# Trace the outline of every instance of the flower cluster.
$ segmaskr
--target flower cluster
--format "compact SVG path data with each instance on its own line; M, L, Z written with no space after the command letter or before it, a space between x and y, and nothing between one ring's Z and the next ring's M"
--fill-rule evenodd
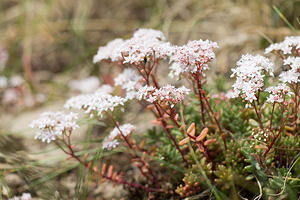
M236 95L237 91L236 93L235 90L231 89L229 90L225 93L225 95L228 99L235 98L237 97L237 93Z
M204 41L200 39L200 40L189 41L186 45L174 47L173 54L170 59L170 61L174 63L170 66L171 71L170 76L179 76L181 73L188 72L194 73L200 70L200 71L207 70L208 68L208 63L214 59L215 58L215 54L213 50L218 47L217 43L206 40Z
M277 86L275 86L267 88L266 91L270 93L270 95L267 99L267 102L270 103L275 103L273 102L281 103L283 102L286 95L291 96L293 94L290 90L290 86L289 88L286 84L280 84Z
M271 44L267 49L266 47L265 53L267 54L271 52L281 52L284 54L291 54L294 52L299 52L300 46L300 36L288 36L290 37L285 37L284 41L280 42L281 43L277 43Z
M134 32L133 37L136 38L151 38L156 39L161 41L165 41L166 39L164 35L161 31L152 29L142 28L143 29L138 29L138 30Z
M13 76L8 79L6 76L0 76L0 88L16 87L17 87L21 86L24 82L24 80L21 76L17 75L15 76Z
M253 100L257 100L256 94L258 91L262 91L263 85L264 85L263 80L265 74L270 74L268 75L273 76L273 63L268 59L262 56L258 55L255 56L247 54L242 56L242 57L237 63L237 67L231 71L233 71L231 77L236 76L236 81L233 85L234 92L231 95L231 97L237 97L240 95L245 100L251 103Z
M122 61L123 63L127 63L137 65L145 63L145 59L153 58L154 59L164 59L172 53L172 47L170 43L165 41L165 37L161 31L150 29L138 29L133 35L133 37L127 40L117 39L110 42L104 47L100 47L97 53L94 57L94 63L104 60L110 60L113 62L117 62Z
M114 79L115 85L118 86L118 85L121 86L122 89L126 90L126 99L131 100L135 98L137 98L138 91L139 89L142 85L142 80L143 78L135 71L129 68L126 69Z
M299 71L300 67L300 57L295 57L289 56L288 58L284 60L284 64L287 65L289 65L293 71Z
M80 128L79 127L76 122L77 117L78 119L78 114L72 112L68 114L66 114L63 112L44 112L46 113L42 113L38 119L33 121L30 125L31 128L36 128L40 130L36 133L35 139L39 139L43 142L45 142L49 143L54 140L59 136L60 136L66 131L70 132L78 128Z
M172 47L170 43L165 41L165 38L162 32L160 31L149 29L139 29L134 33L133 37L125 41L123 45L120 47L122 55L124 59L123 63L127 63L137 65L145 63L145 59L149 60L154 59L163 59L171 55L172 51Z
M112 94L114 90L114 87L110 86L112 85L106 84L102 84L104 85L100 85L102 86L98 88L95 92L95 93L100 94Z
M93 61L95 63L105 60L109 60L112 62L118 62L122 61L122 56L119 48L124 42L124 40L119 38L116 39L111 41L105 46L101 47L99 47L97 54L94 56Z
M89 93L93 92L98 88L100 83L98 78L94 76L93 76L80 80L74 80L69 83L69 87L73 90L77 90L81 92L82 93Z
M267 131L265 131L259 128L254 128L252 134L251 132L251 137L255 140L259 142L266 143L269 136Z
M279 80L284 83L290 83L290 84L299 82L300 73L296 72L292 70L288 70L290 71L284 71L278 76L280 77Z
M68 99L64 106L65 108L70 109L72 108L77 109L81 109L85 110L86 113L90 114L90 117L93 117L95 113L99 116L102 117L103 113L109 111L113 111L116 106L123 105L126 101L127 100L123 98L118 96L114 96L110 94L112 92L112 88L108 85L104 85L93 93L89 94L82 94Z
M126 137L130 136L130 135L134 130L135 132L136 127L133 125L128 123L123 125L122 125L118 127L115 127L110 133L104 140L102 146L103 149L111 150L115 148L119 145L117 138L122 137Z
M36 94L33 94L28 91L28 87L26 87L25 82L23 77L19 75L15 75L10 77L0 75L0 100L3 105L10 105L10 109L13 104L14 108L21 106L24 107L30 107L38 103L45 101L45 95L40 93Z
M288 57L288 58L284 60L284 65L286 65L290 66L290 70L286 71L284 71L279 75L280 79L279 80L284 83L290 83L288 84L296 83L300 81L299 79L300 75L300 57Z
M139 89L139 97L140 99L144 99L149 102L151 103L155 102L166 103L173 106L173 105L178 103L183 100L185 95L189 94L189 91L191 91L183 86L179 88L175 88L175 87L171 85L168 85L158 89L151 86L145 86Z

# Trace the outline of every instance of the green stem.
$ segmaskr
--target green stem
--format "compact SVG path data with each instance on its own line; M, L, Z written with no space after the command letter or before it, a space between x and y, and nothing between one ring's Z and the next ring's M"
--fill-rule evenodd
M188 143L189 149L195 162L199 168L201 173L205 180L208 186L211 190L215 196L217 200L229 199L225 196L225 195L218 191L212 184L206 174L196 156L195 152L190 143L189 141ZM181 102L180 107L180 113L183 124L184 122L184 120L183 107Z

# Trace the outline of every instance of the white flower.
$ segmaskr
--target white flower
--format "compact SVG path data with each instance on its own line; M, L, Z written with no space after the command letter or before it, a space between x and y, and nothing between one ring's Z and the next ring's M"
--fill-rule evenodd
M119 142L115 139L111 140L107 137L103 140L102 146L102 150L103 149L111 150L119 146Z
M228 90L225 95L227 98L237 98L238 97L240 92L237 90L230 89L232 90Z
M288 71L284 71L278 76L280 77L279 80L284 83L290 83L290 84L299 82L300 73L296 72L292 71L294 70L290 70Z
M102 87L97 90L93 93L87 94L82 94L68 99L64 106L65 108L69 109L73 108L76 109L81 109L85 110L86 113L90 114L90 118L91 116L92 118L95 111L98 116L102 117L104 112L111 111L113 111L116 106L123 105L126 101L127 100L123 98L118 96L113 96L109 94L111 91L111 87L106 85L104 86L106 87Z
M284 83L290 83L290 84L294 83L298 83L300 80L299 81L300 73L300 57L288 57L288 58L284 60L284 65L286 65L290 66L290 70L286 71L284 71L279 75L280 79L279 80Z
M155 87L146 85L146 86L141 87L138 92L138 96L139 100L141 100L147 98L147 101L154 102L155 100L155 98L152 98L152 94L150 97L150 94L154 92L156 90Z
M41 93L38 93L38 95L37 93L35 97L36 101L40 103L45 101L46 99L46 98L45 94Z
M242 55L242 57L237 63L237 67L231 71L233 71L231 77L236 76L236 81L233 85L234 91L231 96L236 98L239 94L245 100L249 101L251 103L252 101L257 99L256 94L257 92L262 90L263 86L263 77L267 74L273 77L273 69L274 65L270 60L262 56L258 55L255 56L247 54L246 55Z
M284 60L284 65L289 65L291 68L291 70L296 71L299 69L300 69L300 57L293 57L289 56L288 58Z
M0 76L0 88L6 88L8 86L8 82L6 77L4 76Z
M165 41L166 39L164 35L161 31L152 29L142 28L137 30L136 30L133 35L134 38L151 38L156 39L161 41Z
M77 90L83 93L89 93L93 92L98 88L100 83L98 78L94 76L93 76L80 80L74 80L69 83L69 87L73 90Z
M271 87L268 87L265 91L269 92L270 94L268 98L267 97L267 102L270 103L279 102L277 103L282 103L286 95L290 96L294 93L291 92L289 87L285 84L279 84L279 85Z
M17 87L23 84L24 80L21 76L17 75L12 77L11 76L9 83L10 81L10 85L13 87Z
M180 74L185 72L185 69L181 67L182 66L178 63L175 62L171 64L169 68L170 69L169 76L169 77L174 78L179 78Z
M12 88L8 89L6 89L3 94L2 101L5 104L13 104L17 102L19 98L20 95L16 89Z
M93 61L95 63L99 62L103 60L110 60L113 62L117 62L122 60L122 56L120 50L119 52L119 48L124 42L124 40L119 38L116 39L111 41L105 46L101 47L99 47L97 54L94 56Z
M115 127L110 133L104 140L102 146L103 149L107 149L110 150L117 147L119 144L120 143L116 140L119 138L126 137L130 136L133 131L135 131L136 127L133 125L128 123L123 125L122 125L118 127Z
M186 88L183 86L179 88L175 88L174 86L168 85L158 89L151 86L145 86L139 89L139 97L140 99L144 99L149 102L153 103L154 102L162 102L170 104L172 107L175 103L176 104L183 100L185 95L189 94L190 90Z
M138 65L145 63L145 59L153 59L155 56L155 59L163 59L169 56L172 51L172 47L170 43L165 41L165 37L161 31L150 29L138 29L133 35L133 37L127 40L117 39L110 42L104 47L100 47L97 53L94 57L93 61L98 62L104 60L109 60L113 62L120 62Z
M103 85L97 89L96 89L95 93L100 94L112 94L112 93L114 89L115 88L110 85L106 84L105 84Z
M137 98L139 88L142 86L142 82L141 82L143 79L137 72L131 69L127 68L114 79L116 87L117 85L121 86L121 88L126 90L126 96L125 98L130 100L136 98Z
M213 50L213 49L218 48L218 47L217 43L206 40L205 41L201 40L195 40L193 41L189 41L186 45L182 46L177 46L173 47L173 54L170 58L170 62L173 62L173 66L172 64L170 68L171 70L171 75L173 74L176 76L184 72L196 73L194 72L206 70L208 69L208 63L215 59L215 54Z
M129 123L119 126L119 128L115 127L111 132L110 131L109 138L114 139L118 137L122 134L125 137L129 136L134 130L135 132L136 127L133 125Z
M262 142L266 143L268 138L268 133L265 133L263 130L255 128L252 130L251 137L258 142ZM255 144L255 141L254 142Z
M242 55L241 59L237 62L237 66L236 69L232 69L233 73L231 76L232 77L236 75L237 77L248 78L248 77L253 78L257 76L257 74L261 74L264 71L268 73L272 76L273 76L273 72L274 64L267 58L263 56L257 55L254 56L249 54L245 54L247 55Z
M136 65L144 64L146 58L147 60L157 59L163 59L171 55L172 51L172 46L169 42L165 42L165 38L162 32L156 30L148 29L141 29L135 32L133 37L125 41L120 47L120 51L124 59L123 63L127 63Z
M280 42L281 43L276 43L272 44L265 50L265 54L275 51L280 51L284 54L290 54L294 53L291 51L294 49L298 51L299 53L300 45L300 37L298 36L291 36L289 37L285 37L284 41Z
M77 118L78 118L78 114L72 112L68 114L66 114L63 112L44 112L46 113L42 113L38 119L33 121L30 125L31 128L36 128L40 130L36 133L35 139L39 139L43 142L45 142L49 143L54 140L58 137L62 135L65 131L72 131L78 128L80 128L79 127L76 122Z

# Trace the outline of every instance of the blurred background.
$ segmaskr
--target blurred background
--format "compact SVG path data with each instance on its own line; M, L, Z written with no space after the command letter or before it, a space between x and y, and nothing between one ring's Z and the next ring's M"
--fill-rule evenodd
M117 37L130 37L135 29L143 27L158 29L163 31L169 40L175 44L183 44L189 40L202 38L217 41L220 46L217 56L218 67L221 72L226 72L227 68L243 53L259 49L267 46L269 42L281 40L284 36L294 34L272 7L277 7L291 24L297 29L299 28L300 1L296 0L214 0L207 1L201 0L129 0L125 1L119 0L113 0L107 1L98 0L0 0L0 27L1 35L0 42L1 48L9 54L5 69L0 72L9 75L19 72L24 74L28 78L32 76L30 69L34 71L36 80L47 79L39 76L38 72L45 72L54 73L70 71L74 72L83 69L93 71L98 67L91 64L92 57L96 52L98 47Z
M53 166L65 158L57 156L56 151L52 152L51 162L47 162L47 167L40 162L46 157L42 150L44 146L33 140L33 133L29 133L27 128L30 121L45 109L51 110L58 109L62 106L64 98L68 97L68 83L74 79L82 79L92 75L99 77L101 73L106 73L110 71L110 66L103 69L105 64L93 64L92 59L98 48L116 37L129 38L137 28L150 28L162 30L169 41L176 45L180 45L194 39L209 39L218 43L220 47L216 53L216 59L211 68L211 75L229 76L230 70L243 53L263 53L263 49L271 43L281 41L285 36L297 35L300 24L300 0L156 0L18 0L0 0L0 98L1 102L0 115L0 196L19 195L26 191L32 192L33 196L46 197L64 195L69 199L75 195L78 182L75 177L68 174L72 168L62 168L66 170L53 175ZM102 199L111 199L111 196L105 196L105 185L98 192ZM52 181L56 181L57 185L48 184ZM40 173L45 172L47 177Z

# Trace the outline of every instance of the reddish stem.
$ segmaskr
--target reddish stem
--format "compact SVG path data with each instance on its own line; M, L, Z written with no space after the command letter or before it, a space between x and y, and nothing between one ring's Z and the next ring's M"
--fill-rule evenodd
M151 74L151 77L154 84L157 89L159 89L160 88L158 83L154 74Z
M126 144L127 144L130 149L130 150L134 151L132 144L129 142L127 137L125 136L120 128L118 123L114 120L113 116L112 116L108 114L110 117L112 121L115 125L119 131ZM146 178L151 180L152 181L157 184L157 178L154 174L150 168L147 168L151 176L152 176L152 180L151 179L148 175L148 174L144 172L141 166L138 166L139 169L143 176L147 177ZM146 164L145 162L139 155L130 153L131 157L135 159L139 159L137 160L143 164L143 166L146 166ZM146 151L145 153L147 153Z
M286 117L283 121L280 128L278 133L274 139L273 139L272 143L271 143L266 151L263 156L266 157L268 153L271 149L273 146L275 142L278 138L282 130L286 120L287 120L287 119L289 115L287 111L287 116Z
M186 159L185 159L183 151L181 150L174 136L171 132L169 128L167 128L167 124L165 120L163 119L163 115L160 110L157 104L154 102L153 104L155 107L157 111L158 115L158 117L162 119L162 123L163 127L172 141L176 148L179 152L183 160L187 165L188 163ZM150 86L149 75L149 73L148 72L146 78L143 76L148 86ZM154 62L151 68L149 69L151 69L150 74L154 66L155 62L155 58L154 57ZM140 70L139 72L141 73Z
M202 144L204 143L195 142L196 145L199 149L201 153L201 146L204 150L203 153L207 160L207 162L211 162L211 160L208 153L207 148Z
M219 123L219 122L214 114L214 113L206 97L204 95L204 99L208 108L211 113L211 114L213 117L216 123L221 135L224 145L225 149L227 149L226 140L226 136L225 136L223 131Z
M199 72L199 70L198 70L195 78L197 83L198 94L201 108L202 124L203 127L207 127L205 125L205 116L204 105L202 99L202 94L204 95L202 91L201 78Z
M163 127L172 141L176 148L179 152L180 153L183 160L187 165L188 163L186 159L185 159L183 151L181 150L174 136L171 132L169 128L167 128L167 124L165 120L163 119L163 115L160 110L156 103L154 102L153 104L155 107L159 115L159 117L163 120L161 120Z
M272 109L272 111L270 119L270 125L269 129L272 130L272 121L274 113L275 104L274 102Z
M192 76L195 80L196 80L197 84L199 99L201 107L202 121L203 126L206 127L205 124L204 107L203 100L202 102L203 98L205 102L209 112L214 119L215 123L216 123L221 135L224 145L225 149L227 149L226 140L224 133L222 129L218 120L214 114L214 113L210 105L210 104L205 96L205 94L203 91L202 87L200 71L200 67L199 66L196 75Z
M161 110L169 116L172 121L177 127L178 128L182 127L180 125L175 118L176 114L176 112L173 107L172 109L169 105L169 109L171 110L171 113L167 112L167 110L163 108L163 107L158 104L157 104Z
M255 102L252 103L254 104L252 104L254 108L255 112L257 116L260 127L261 128L263 129L263 125L261 120L261 116L257 109Z
M65 153L69 155L73 158L75 159L81 164L88 169L93 171L96 174L104 179L106 179L112 181L116 183L118 183L132 187L137 188L143 189L147 191L148 192L167 192L160 188L155 188L142 185L138 183L129 182L124 180L115 180L111 177L104 175L103 175L96 170L92 168L88 165L89 164L84 162L77 156L76 156L70 144L68 145L66 145L70 151L71 152L68 152L65 150L59 145L58 145Z
M297 128L297 124L296 121L297 123L298 108L299 104L298 106L298 89L299 83L296 84L295 93L295 101L294 99L295 103L295 106L294 119L293 123L295 128Z

